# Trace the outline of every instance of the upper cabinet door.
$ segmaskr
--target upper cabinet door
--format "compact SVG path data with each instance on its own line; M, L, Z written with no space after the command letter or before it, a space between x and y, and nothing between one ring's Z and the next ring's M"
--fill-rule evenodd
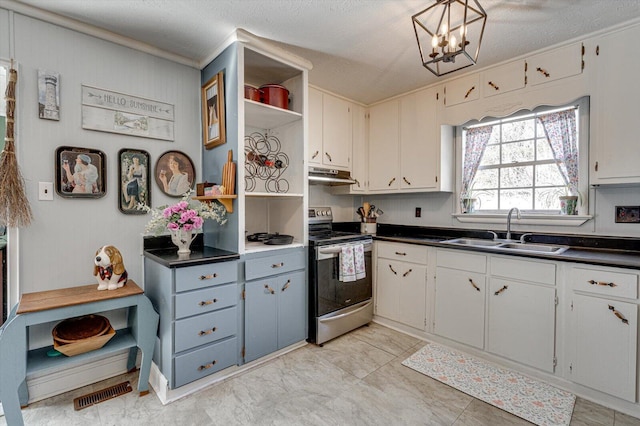
M525 86L525 60L518 60L493 68L482 73L482 88L484 97L488 97L524 88Z
M479 98L480 87L479 86L480 79L478 73L473 74L445 83L445 104L447 107L476 100Z
M637 103L640 98L640 85L637 81L640 74L640 63L634 55L630 54L628 46L630 40L637 40L640 35L640 26L635 26L628 29L606 35L597 40L595 61L596 69L595 91L590 101L592 131L590 137L591 155L590 184L620 184L640 182L640 146L633 125L638 119L638 108Z
M369 111L369 187L370 191L386 191L399 188L399 183L398 171L399 165L398 157L399 131L399 100L392 100L371 107Z
M323 124L322 128L323 136L323 140L322 161L324 165L344 169L349 169L352 143L352 123L350 103L342 99L326 94L323 95Z
M527 84L532 86L557 80L563 78L579 74L582 72L582 64L583 48L582 43L577 43L533 56L527 59Z
M323 93L309 86L308 93L309 121L308 149L309 163L313 165L320 165L322 158L323 124Z

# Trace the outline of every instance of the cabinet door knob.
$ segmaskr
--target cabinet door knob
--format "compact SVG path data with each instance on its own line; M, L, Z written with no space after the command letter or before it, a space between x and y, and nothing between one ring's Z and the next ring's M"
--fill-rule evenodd
M264 287L266 289L272 294L275 294L275 291L267 284L265 284Z
M217 362L218 361L214 360L210 363L205 365L202 365L198 367L198 371L202 371L210 368L214 366Z
M624 324L628 324L629 323L627 319L625 318L623 314L616 310L614 306L610 305L608 305L608 309L612 311L614 315L620 319Z
M359 187L361 186L359 181L356 179L354 179L356 185Z
M328 154L330 153L325 152L325 155L329 161L330 162L332 162L332 157Z
M409 185L411 185L411 182L406 179L407 178L403 176L403 178L404 182L408 184Z
M487 84L493 88L497 91L499 90L499 86L498 86L491 81L490 80Z
M611 282L606 282L591 280L589 280L588 283L592 285L606 286L613 287L617 287L617 285L615 283Z
M471 278L468 279L468 280L471 285L478 291L481 291L479 287L475 284Z
M315 159L319 154L319 153L318 149L312 156L311 159Z
M468 98L471 93L475 90L475 86L472 86L466 93L464 97L465 99Z
M213 299L204 301L204 300L199 302L200 307L201 306L204 306L212 304L217 302L217 299L215 298Z
M291 281L289 280L287 280L287 281L284 285L281 290L283 293L290 285Z
M396 178L394 177L389 181L388 186L390 186L395 182Z
M202 330L197 334L200 336L208 335L211 334L216 331L217 327L212 327L211 329L207 330Z
M494 295L499 295L507 289L508 289L508 286L506 285L505 284L502 288L494 292Z
M393 273L396 275L397 275L397 273L393 268L391 264L387 265L389 266L389 268L392 272Z
M281 263L273 264L272 264L271 268L279 268L284 266L284 262L279 262Z
M549 78L550 76L550 74L545 70L539 67L536 68L536 69L539 73L543 74L546 78Z
M201 280L205 280L212 279L217 277L217 273L213 273L215 274L203 275L202 275L198 278Z
M412 269L410 269L404 273L403 276L404 277L405 277L410 273L412 272Z

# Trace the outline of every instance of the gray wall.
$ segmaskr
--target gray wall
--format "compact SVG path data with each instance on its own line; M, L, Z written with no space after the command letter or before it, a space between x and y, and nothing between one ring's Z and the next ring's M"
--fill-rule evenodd
M6 10L0 10L0 56L8 60L8 40L12 39L15 46L13 56L18 63L17 153L34 217L33 225L18 232L19 261L19 284L21 293L90 284L95 282L92 272L94 252L103 244L113 244L121 250L131 278L142 286L142 234L148 215L124 215L118 208L118 151L123 148L142 149L150 152L152 169L161 154L169 150L180 150L189 155L197 166L197 180L200 180L201 147L200 106L199 102L200 71L192 68L18 14L14 14L14 35L9 34ZM172 104L175 108L175 138L173 142L84 130L81 126L81 88L83 84ZM101 199L68 199L55 195L53 201L37 201L38 182L55 182L54 157L56 148L63 145L100 149L106 154L107 194ZM40 67L60 73L60 122L38 119L37 71ZM178 201L165 196L153 182L151 192L153 207Z

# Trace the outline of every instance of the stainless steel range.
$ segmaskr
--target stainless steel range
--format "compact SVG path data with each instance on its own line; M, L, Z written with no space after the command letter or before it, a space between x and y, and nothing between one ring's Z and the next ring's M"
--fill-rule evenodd
M320 345L329 340L370 322L373 316L372 287L372 236L363 234L334 231L332 225L333 219L331 207L310 207L309 212L309 341ZM360 266L359 274L351 280L346 279L340 275L347 252L361 253L363 262Z

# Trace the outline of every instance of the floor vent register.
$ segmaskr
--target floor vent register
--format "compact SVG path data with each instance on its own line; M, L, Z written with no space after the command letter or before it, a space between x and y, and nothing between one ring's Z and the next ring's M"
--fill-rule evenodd
M74 409L77 411L108 400L123 395L132 391L132 387L129 381L121 383L83 396L74 399Z

